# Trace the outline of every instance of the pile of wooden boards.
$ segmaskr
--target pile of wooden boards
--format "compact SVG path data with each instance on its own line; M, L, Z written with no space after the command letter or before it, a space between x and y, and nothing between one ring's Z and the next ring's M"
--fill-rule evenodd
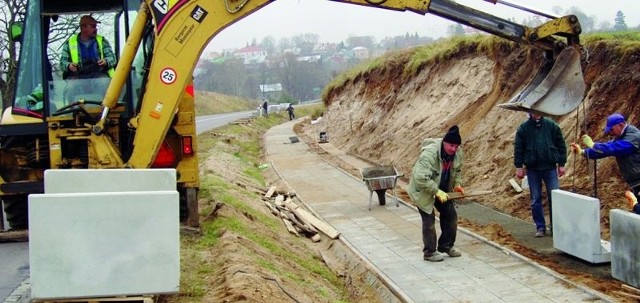
M640 289L624 284L621 284L621 286L624 291L612 291L615 293L622 296L637 300L640 300Z
M270 209L271 213L281 218L288 231L297 236L305 236L309 238L315 243L321 240L320 232L332 239L337 239L340 233L330 225L315 216L298 203L294 201L295 194L289 193L276 193L276 187L272 186L265 195L263 200L266 206Z

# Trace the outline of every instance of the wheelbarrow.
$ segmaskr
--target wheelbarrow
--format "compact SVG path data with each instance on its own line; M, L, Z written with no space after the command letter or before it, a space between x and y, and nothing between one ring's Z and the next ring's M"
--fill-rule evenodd
M369 210L371 210L372 198L373 192L375 191L378 197L379 205L386 205L386 200L385 196L386 190L391 189L396 203L396 206L399 207L399 202L395 190L398 177L402 177L393 166L378 166L363 168L360 171L364 182L370 192L369 201Z

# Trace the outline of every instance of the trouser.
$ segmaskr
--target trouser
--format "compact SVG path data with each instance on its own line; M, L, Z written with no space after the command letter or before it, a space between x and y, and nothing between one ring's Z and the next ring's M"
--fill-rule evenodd
M428 214L419 208L418 209L422 219L422 235L424 247L422 253L426 256L433 254L436 250L442 252L446 252L453 247L456 239L457 229L457 213L454 202L450 201L443 203L436 201L435 204L435 208L431 214ZM437 237L435 227L435 209L440 213L439 220L440 218L441 235L439 239Z
M549 208L550 224L552 224L552 215L551 211L552 207L552 199L551 194L553 189L559 189L559 184L557 172L557 169L553 169L549 170L527 170L527 178L529 186L531 198L531 208L533 220L536 226L536 230L545 230L546 226L544 214L544 209L542 203L542 182L546 183L545 184Z

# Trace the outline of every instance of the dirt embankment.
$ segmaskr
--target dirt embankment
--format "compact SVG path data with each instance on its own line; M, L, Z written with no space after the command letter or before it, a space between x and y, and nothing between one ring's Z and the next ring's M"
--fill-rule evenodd
M460 125L466 161L464 179L467 190L491 190L496 194L478 198L480 203L514 216L531 221L528 192L516 194L507 181L515 175L513 163L513 141L517 126L528 118L526 113L502 109L495 106L507 101L528 82L541 62L541 54L533 48L498 42L490 52L472 47L460 49L448 59L422 66L420 73L410 77L403 76L403 63L400 59L329 92L326 115L316 128L328 131L332 143L344 151L378 164L392 164L408 176L418 155L421 142L427 137L441 137L452 124ZM640 93L640 50L612 42L603 41L587 44L589 59L585 69L586 97L578 109L570 114L553 119L562 127L567 143L577 141L583 128L596 141L606 141L603 131L606 116L614 112L623 113L633 125L640 122L640 107L636 106ZM567 174L561 178L561 188L586 195L593 195L597 183L597 197L602 201L601 220L604 239L609 239L608 214L611 208L627 208L623 193L628 187L622 180L614 158L599 160L596 178L585 161L570 154L566 165Z
M320 122L304 129L307 134L327 131L332 144L345 152L377 165L394 165L400 172L405 173L404 182L408 182L412 167L419 154L419 147L425 138L442 136L450 126L456 124L460 126L465 156L464 180L467 191L491 190L495 194L474 198L475 202L532 223L529 192L516 193L507 181L515 176L513 161L513 142L517 126L528 118L527 113L499 109L496 105L507 101L527 84L541 62L541 55L533 49L498 43L494 49L481 51L473 47L461 48L447 59L422 66L416 76L404 77L402 60L398 59L331 91L326 101L327 113ZM586 44L590 59L584 67L587 89L585 99L577 110L567 115L554 118L563 130L567 144L578 141L582 133L587 133L596 141L605 141L610 139L603 134L605 119L611 113L620 112L634 125L640 123L640 107L636 106L640 93L640 45L602 41ZM590 266L558 252L548 253L548 247L532 247L530 243L521 242L505 228L496 224L480 225L471 218L461 218L460 225L514 250L578 283L605 293L623 302L630 302L630 298L619 295L621 282L611 278L609 269L600 266ZM566 165L567 174L559 180L562 189L590 196L597 195L601 202L601 230L603 239L609 239L609 210L616 208L629 209L623 193L628 189L613 158L597 160L597 174L593 174L593 163L570 154ZM408 196L400 187L398 195L405 201L411 202ZM347 163L343 163L344 169L356 174Z

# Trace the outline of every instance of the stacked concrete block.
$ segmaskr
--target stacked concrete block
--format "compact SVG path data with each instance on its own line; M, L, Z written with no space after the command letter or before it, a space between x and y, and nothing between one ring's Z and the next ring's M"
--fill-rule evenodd
M552 190L553 244L555 248L591 263L606 263L611 261L611 246L609 242L601 239L600 220L600 201L595 198L574 193L562 190Z
M50 170L45 172L45 194L29 195L29 211L31 298L39 300L108 297L168 293L178 292L180 272L179 239L179 195L177 191L175 170L138 169L91 170Z
M635 287L640 289L640 215L624 210L614 209L610 211L611 253L611 262L612 276L617 279Z

